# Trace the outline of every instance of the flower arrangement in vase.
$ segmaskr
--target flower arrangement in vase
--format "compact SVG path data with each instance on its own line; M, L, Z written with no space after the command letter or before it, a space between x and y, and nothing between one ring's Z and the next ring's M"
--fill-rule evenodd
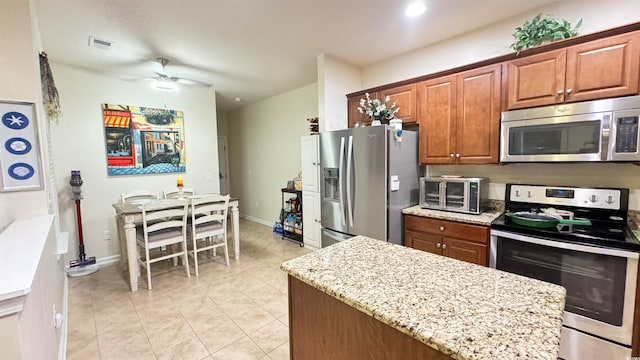
M379 125L384 122L385 123L395 118L396 113L401 109L397 107L395 102L388 104L391 100L388 95L383 102L378 99L371 99L369 93L365 93L365 98L360 98L360 104L357 111L370 117L372 121L370 125Z

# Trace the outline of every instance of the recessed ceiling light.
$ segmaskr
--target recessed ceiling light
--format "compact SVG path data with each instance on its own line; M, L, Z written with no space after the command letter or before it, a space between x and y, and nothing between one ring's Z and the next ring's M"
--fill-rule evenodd
M234 101L235 100L236 102L240 102L243 100L239 97L235 97Z
M423 3L419 1L415 1L415 2L410 3L407 7L405 11L405 16L410 17L416 17L422 14L426 11L426 7Z

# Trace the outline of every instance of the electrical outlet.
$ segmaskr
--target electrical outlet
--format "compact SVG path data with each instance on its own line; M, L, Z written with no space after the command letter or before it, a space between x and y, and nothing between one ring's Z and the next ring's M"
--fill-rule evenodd
M111 239L111 235L109 230L104 230L103 233L103 240L107 241Z
M207 172L206 175L206 180L209 181L213 181L213 174L211 172Z

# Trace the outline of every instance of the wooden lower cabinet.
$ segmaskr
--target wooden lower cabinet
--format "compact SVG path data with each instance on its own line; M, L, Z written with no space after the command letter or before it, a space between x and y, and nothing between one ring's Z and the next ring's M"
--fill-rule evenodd
M440 255L485 266L488 266L488 254L489 226L483 226L411 215L405 215L405 246Z
M289 275L288 278L290 359L295 360L352 360L357 359L380 360L443 360L452 358L419 341L331 296Z

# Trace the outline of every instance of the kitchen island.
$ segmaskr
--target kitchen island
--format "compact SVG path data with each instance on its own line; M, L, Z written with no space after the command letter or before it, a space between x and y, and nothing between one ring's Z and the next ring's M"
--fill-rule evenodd
M557 359L566 291L559 286L361 236L348 240L283 263L280 268L289 274L289 319L291 359L514 359L518 358Z

